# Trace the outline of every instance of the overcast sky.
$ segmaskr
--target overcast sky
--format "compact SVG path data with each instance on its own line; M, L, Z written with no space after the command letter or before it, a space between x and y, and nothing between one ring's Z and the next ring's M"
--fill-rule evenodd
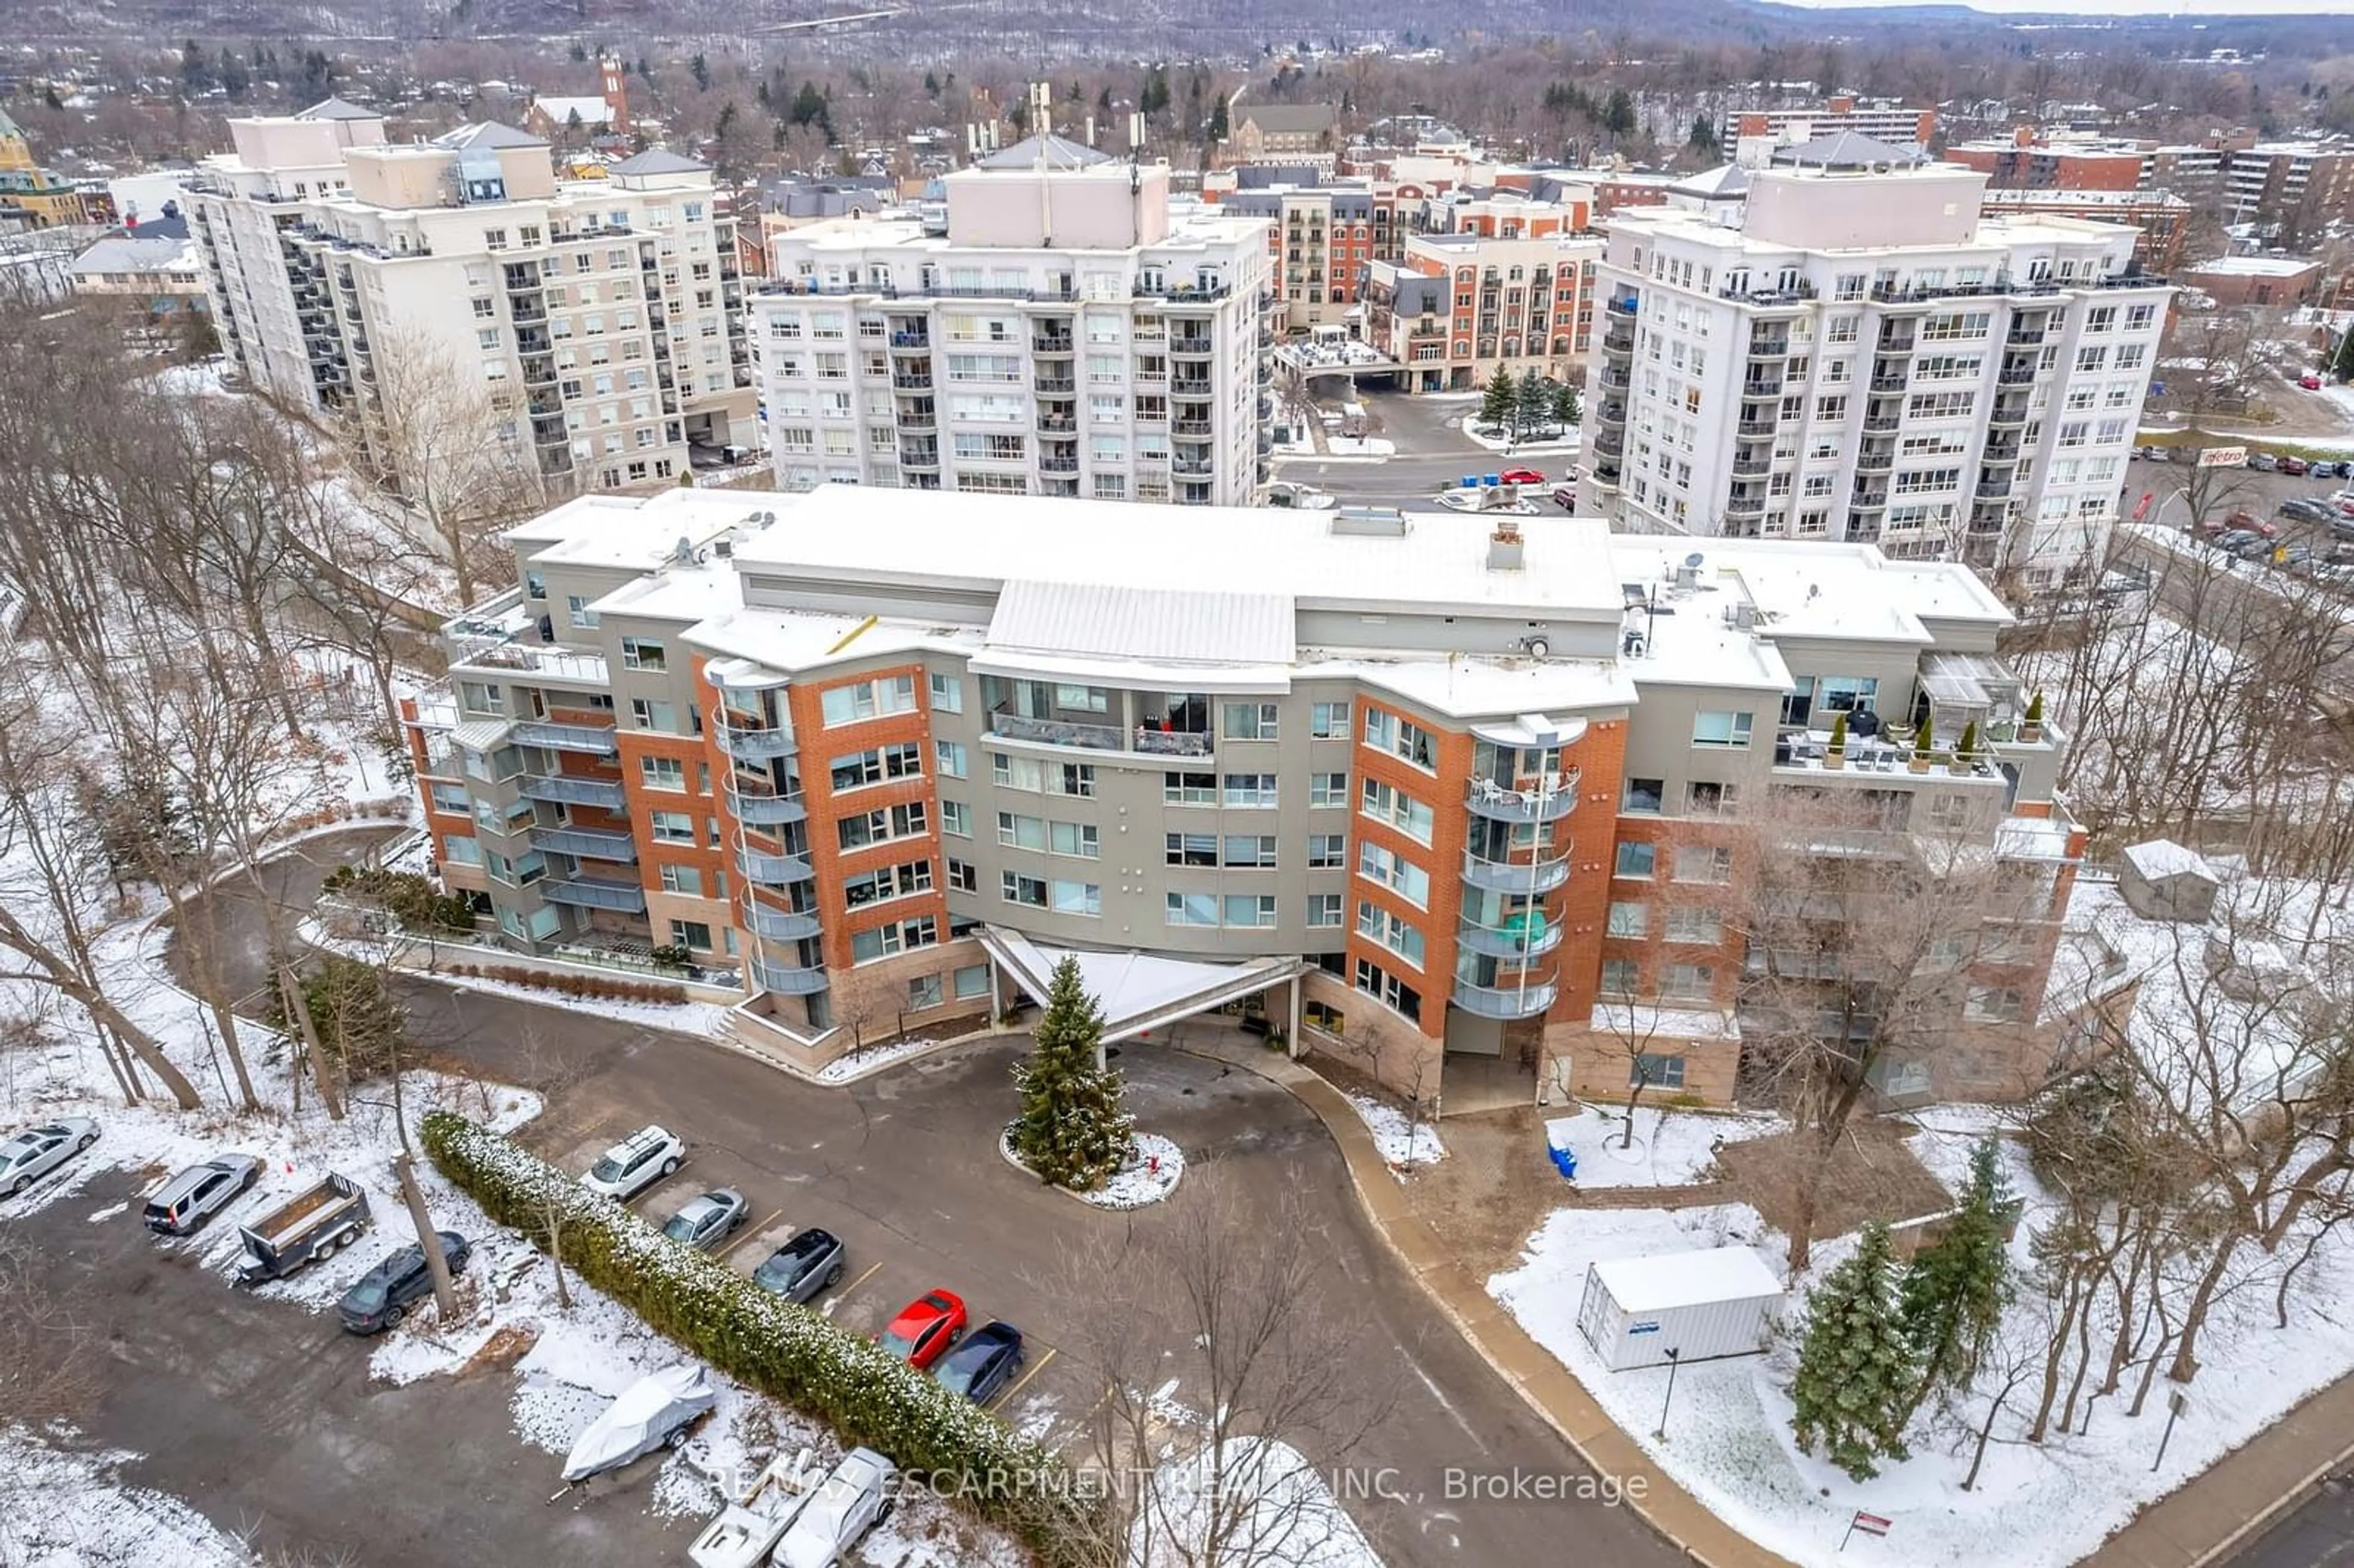
M2190 5L2179 0L1976 0L1973 8L1988 13L2067 13L2084 16L2153 15L2197 18L2220 16L2253 16L2291 14L2303 16L2344 14L2349 8L2348 0L2201 0ZM1904 5L1954 3L1950 0L1781 0L1787 4L1829 8L1864 5Z

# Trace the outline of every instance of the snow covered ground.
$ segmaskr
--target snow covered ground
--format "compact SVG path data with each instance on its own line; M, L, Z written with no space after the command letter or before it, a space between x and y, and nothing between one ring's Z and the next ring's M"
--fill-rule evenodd
M177 1499L125 1482L119 1471L140 1457L126 1451L79 1448L70 1431L35 1435L19 1426L0 1428L0 1563L28 1568L239 1568L251 1560L241 1543Z
M1576 1185L1594 1189L1686 1185L1702 1179L1719 1142L1735 1142L1781 1130L1786 1124L1771 1117L1724 1115L1673 1110L1638 1104L1631 1147L1625 1146L1628 1115L1620 1109L1589 1105L1573 1116L1550 1118L1545 1125L1550 1145L1571 1150L1576 1158Z
M1372 1133L1380 1157L1393 1168L1433 1163L1446 1157L1446 1150L1437 1130L1426 1119L1414 1123L1399 1109L1369 1096L1352 1093L1346 1097Z
M1364 1535L1331 1492L1321 1475L1293 1447L1276 1440L1260 1451L1254 1438L1229 1439L1223 1467L1203 1454L1167 1459L1156 1472L1150 1523L1141 1520L1131 1542L1130 1568L1184 1568L1202 1560L1202 1538L1214 1522L1231 1525L1224 1533L1227 1553L1288 1568L1383 1568ZM1209 1493L1219 1488L1248 1497L1252 1505L1220 1521L1212 1518Z
M2031 1234L2056 1212L2013 1143L2002 1144L2007 1171L2028 1209L2010 1253L2023 1280L1995 1352L1972 1392L1949 1411L1926 1410L1911 1429L1912 1456L1861 1484L1793 1446L1788 1395L1801 1313L1796 1293L1772 1349L1766 1355L1684 1365L1678 1372L1665 1442L1654 1437L1666 1389L1665 1368L1609 1373L1575 1326L1588 1264L1596 1260L1735 1245L1750 1245L1780 1276L1785 1241L1744 1204L1674 1211L1562 1209L1532 1237L1519 1267L1490 1278L1489 1291L1586 1386L1614 1421L1706 1506L1762 1545L1807 1568L1846 1568L1856 1561L2013 1568L2054 1568L2084 1557L2149 1500L2183 1484L2314 1391L2354 1370L2354 1317L2334 1305L2354 1298L2354 1247L2333 1236L2297 1280L2287 1330L2274 1328L2272 1288L2257 1283L2223 1299L2161 1467L2152 1474L2169 1384L2160 1376L2142 1416L2125 1415L2135 1382L2078 1415L2081 1431L2054 1435L2040 1448L2020 1440L2037 1397L2036 1366L2006 1395L1976 1489L1961 1490L1977 1430L2011 1365L2035 1361L2049 1303L2025 1280ZM1962 1180L1973 1142L1999 1118L1971 1107L1939 1107L1912 1142L1921 1161L1949 1185ZM1858 1509L1893 1520L1885 1542L1860 1539L1840 1555L1840 1539ZM1814 1278L1852 1250L1845 1239L1815 1248Z

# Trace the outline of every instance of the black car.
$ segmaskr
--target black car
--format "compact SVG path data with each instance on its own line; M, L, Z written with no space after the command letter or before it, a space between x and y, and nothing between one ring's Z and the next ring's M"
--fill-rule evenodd
M810 1227L796 1234L755 1269L752 1277L755 1283L795 1303L807 1303L821 1290L839 1283L846 1264L846 1247L828 1231Z
M2325 503L2305 498L2295 498L2281 503L2276 510L2278 515L2298 522L2326 525L2337 520L2340 514Z
M1017 1328L1002 1321L992 1321L969 1335L934 1367L934 1377L950 1392L965 1395L976 1404L986 1404L1008 1385L1025 1360L1023 1335Z
M345 1330L358 1334L372 1334L398 1326L412 1304L432 1293L432 1281L421 1247L413 1244L393 1253L354 1284L338 1302L338 1312ZM451 1275L462 1272L471 1254L470 1243L456 1232L437 1232Z

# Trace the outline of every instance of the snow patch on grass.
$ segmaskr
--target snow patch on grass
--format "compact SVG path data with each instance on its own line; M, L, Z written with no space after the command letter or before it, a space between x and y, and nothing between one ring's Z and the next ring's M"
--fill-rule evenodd
M1402 1111L1368 1095L1350 1094L1346 1097L1372 1134L1379 1156L1393 1168L1435 1163L1445 1157L1447 1152L1435 1127L1426 1121L1412 1122Z
M1713 1160L1716 1146L1783 1131L1787 1125L1776 1118L1700 1113L1638 1106L1633 1114L1633 1142L1627 1148L1628 1112L1589 1105L1574 1115L1551 1118L1545 1123L1549 1145L1570 1150L1576 1157L1575 1184L1587 1189L1680 1186L1698 1182Z
M76 1447L76 1433L63 1426L38 1432L20 1425L0 1428L0 1563L34 1568L236 1568L251 1561L242 1546L186 1504L169 1496L127 1483L120 1471L141 1457L129 1451Z

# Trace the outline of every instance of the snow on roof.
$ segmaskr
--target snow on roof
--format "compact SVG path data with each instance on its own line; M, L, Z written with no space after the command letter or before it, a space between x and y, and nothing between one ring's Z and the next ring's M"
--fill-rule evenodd
M584 125L610 123L615 117L611 105L601 96L554 96L537 98L532 105L557 125L567 124L575 114Z
M1494 571L1487 564L1491 521L1465 514L1415 514L1401 535L1335 534L1332 514L1263 508L1212 507L890 490L837 485L819 487L737 551L747 570L782 567L799 575L887 581L960 579L991 588L1017 580L1225 595L1246 583L1254 593L1293 598L1302 607L1370 612L1415 609L1425 613L1517 611L1592 622L1616 620L1620 610L1606 524L1596 519L1559 519L1525 532L1523 569Z
M2244 257L2222 257L2186 269L2190 276L2237 276L2279 278L2295 277L2322 265L2317 260L2287 258Z
M705 172L711 168L709 164L663 148L652 148L610 165L611 175L628 176Z
M2122 853L2127 862L2144 880L2158 880L2182 874L2195 875L2211 883L2218 881L2215 872L2198 853L2171 840L2161 839L2126 847Z
M1043 167L1052 170L1066 170L1097 166L1113 162L1111 155L1051 133L1034 135L977 160L972 166L982 170L1026 170Z
M1749 1246L1731 1245L1710 1249L1595 1261L1590 1266L1618 1307L1626 1312L1654 1312L1733 1301L1780 1298L1784 1292L1782 1283Z
M117 236L97 241L75 260L72 270L79 274L131 273L134 274L180 270L194 271L198 264L196 242L185 238L140 238Z
M332 96L298 112L293 118L316 121L352 121L378 119L382 117L378 111L351 103L339 98Z
M1598 1004L1593 1011L1588 1026L1596 1033L1640 1041L1655 1036L1671 1039L1738 1041L1741 1036L1736 1016L1729 1011L1671 1010L1645 1005Z
M521 130L495 122L485 121L461 127L436 139L435 145L450 150L543 147L547 144L541 139Z
M1016 579L1006 582L999 596L987 637L991 649L1044 651L1183 662L1289 664L1295 653L1295 606L1288 595L1235 590L1218 592L1129 586L1085 585Z
M1084 991L1100 1006L1108 1043L1255 992L1301 971L1306 966L1301 959L1258 959L1237 963L1187 960L1135 951L1100 951L1044 946L1015 931L991 926L982 929L982 943L1004 963L1025 991L1043 1003L1051 975L1066 957L1076 961Z

